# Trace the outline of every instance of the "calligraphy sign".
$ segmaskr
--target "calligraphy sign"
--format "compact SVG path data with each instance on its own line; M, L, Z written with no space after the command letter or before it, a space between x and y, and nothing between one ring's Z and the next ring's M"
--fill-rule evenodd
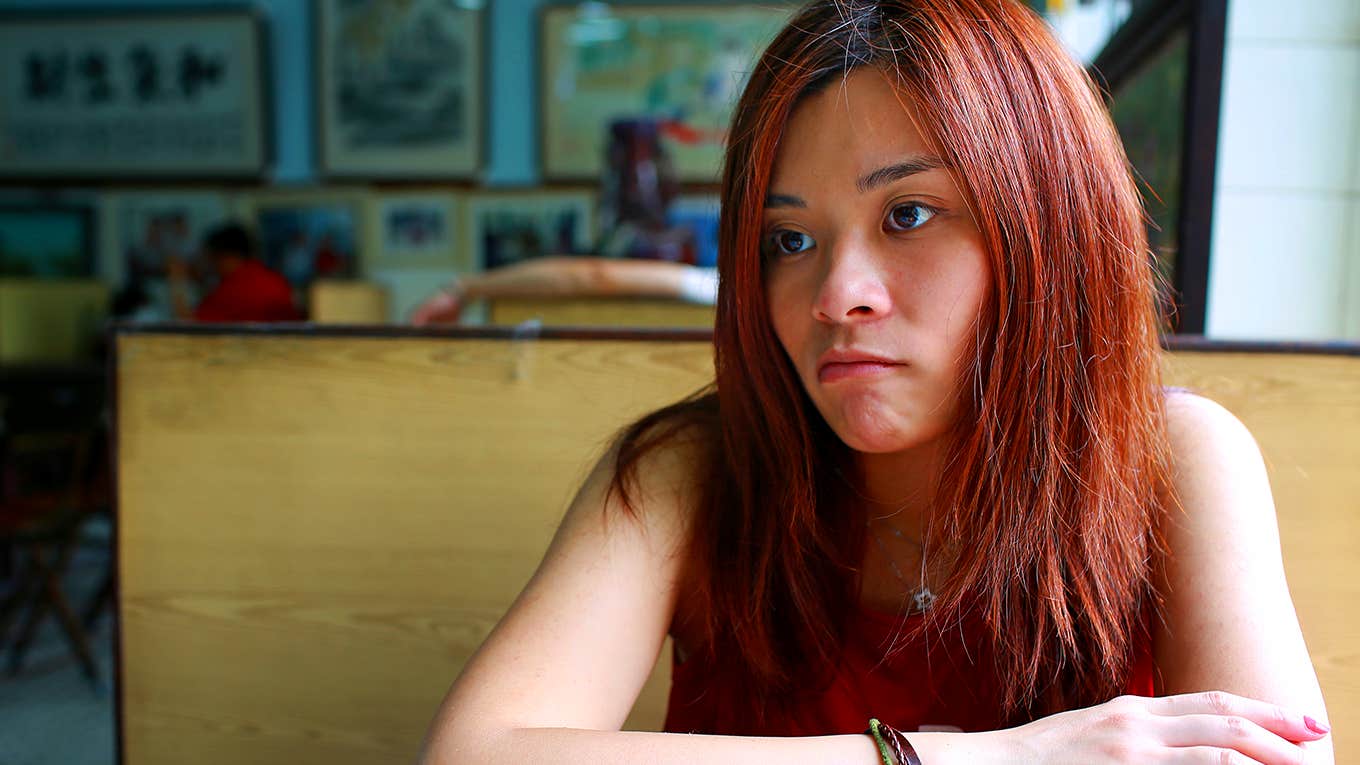
M252 177L262 175L269 160L264 101L261 91L264 56L262 23L250 10L67 13L61 16L22 14L0 16L0 177Z

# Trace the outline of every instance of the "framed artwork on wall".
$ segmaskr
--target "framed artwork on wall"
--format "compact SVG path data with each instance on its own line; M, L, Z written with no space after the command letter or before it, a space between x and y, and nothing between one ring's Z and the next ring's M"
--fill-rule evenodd
M465 240L462 234L462 205L460 195L438 191L414 192L373 194L368 205L368 228L371 239L369 258L365 269L421 268L454 268L460 272L475 269L475 261L465 247Z
M131 313L142 319L173 319L173 306L168 279L168 265L172 257L184 261L188 266L193 294L200 297L210 291L215 276L210 267L200 256L202 240L214 228L236 221L231 198L220 192L204 190L166 191L116 191L105 198L105 264L100 270L116 289L115 306L119 315Z
M263 176L270 162L265 29L261 18L250 9L194 10L147 10L119 11L7 12L0 14L0 177L9 179L144 178L254 179Z
M716 267L718 254L718 231L720 207L720 197L715 194L693 194L676 197L667 210L667 223L672 226L680 226L688 228L692 232L695 249L695 265L702 267Z
M202 239L209 231L234 219L232 204L228 195L216 191L188 190L175 192L159 191L122 191L109 194L106 202L108 219L112 232L114 255L110 276L117 281L143 278L164 279L169 258L176 257L193 264L197 262Z
M47 279L88 279L94 275L95 245L93 209L87 206L33 204L29 205L0 205L0 277Z
M396 179L419 178L473 179L480 168L484 130L482 11L449 0L314 0L316 38L314 43L319 163L323 173L331 177Z
M315 191L265 192L245 197L239 206L242 216L254 229L259 256L266 265L282 274L294 288L300 302L304 301L312 282L321 279L349 279L359 276L363 257L365 196L362 192L345 190L319 190Z
M536 191L489 192L469 195L466 204L466 250L474 254L480 268L490 269L545 255L589 254L596 243L596 199L594 191L582 190Z
M790 14L793 6L744 4L720 5L610 5L592 3L545 7L540 16L540 146L545 179L594 182L601 176L607 125L618 118L649 118L659 122L665 148L680 181L695 184L717 184L724 142L733 107L758 56Z

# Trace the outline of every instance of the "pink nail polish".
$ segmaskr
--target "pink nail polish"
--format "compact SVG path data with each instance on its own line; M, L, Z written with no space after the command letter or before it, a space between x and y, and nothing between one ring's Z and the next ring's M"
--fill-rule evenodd
M1322 734L1328 733L1331 727L1319 722L1310 716L1305 716L1304 719L1305 723L1309 729L1317 733Z

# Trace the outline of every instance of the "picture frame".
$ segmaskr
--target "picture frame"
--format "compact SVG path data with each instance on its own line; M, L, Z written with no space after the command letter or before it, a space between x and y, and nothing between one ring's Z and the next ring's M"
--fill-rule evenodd
M0 204L0 277L52 280L89 279L94 277L96 240L94 208L84 205L35 203L31 204Z
M369 0L365 1L313 0L318 167L331 179L475 179L481 168L486 118L483 12L471 3L456 3L445 0Z
M454 269L460 273L475 270L476 262L463 237L464 218L462 195L440 190L412 190L410 191L374 193L369 197L367 205L368 256L365 272L409 268Z
M716 194L683 194L676 197L666 211L667 225L687 227L692 231L695 250L695 265L702 267L716 267L719 238L718 231L721 202L720 196Z
M272 162L270 98L267 92L268 50L265 24L257 11L245 7L213 9L160 9L64 11L8 11L0 14L0 179L72 181L76 179L251 180L263 177Z
M271 191L241 196L237 206L238 214L254 232L259 257L264 264L282 274L294 288L300 306L305 308L306 297L313 282L321 279L346 280L360 278L366 265L366 196L363 191L338 188L321 190Z
M468 195L465 202L465 249L474 256L478 269L491 269L546 255L590 254L597 244L597 198L594 190L578 189L539 190L486 192Z
M606 129L613 119L646 117L659 121L665 149L681 183L715 185L719 182L723 147L732 109L758 56L792 12L792 6L743 3L728 5L616 5L593 4L544 6L539 15L539 84L540 150L543 176L547 181L597 182L603 172Z
M201 256L201 244L209 231L231 222L239 222L232 194L207 189L163 190L123 189L105 194L102 202L103 228L100 274L116 289L115 306L120 314L133 312L138 319L170 320L174 315L168 272L169 258L178 258L187 264L192 298L208 293L214 274Z
M116 284L132 278L165 279L168 256L180 257L192 266L199 260L199 249L205 235L214 228L237 219L234 201L230 194L206 189L176 190L113 190L105 196L107 266L101 270Z

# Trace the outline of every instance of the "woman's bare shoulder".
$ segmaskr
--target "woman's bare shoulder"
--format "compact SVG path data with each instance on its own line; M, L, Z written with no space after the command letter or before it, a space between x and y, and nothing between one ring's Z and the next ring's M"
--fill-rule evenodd
M1166 410L1167 432L1177 488L1191 488L1182 484L1218 477L1227 477L1236 470L1257 468L1261 461L1260 451L1255 439L1242 421L1224 406L1209 398L1187 390L1173 389L1166 394Z

